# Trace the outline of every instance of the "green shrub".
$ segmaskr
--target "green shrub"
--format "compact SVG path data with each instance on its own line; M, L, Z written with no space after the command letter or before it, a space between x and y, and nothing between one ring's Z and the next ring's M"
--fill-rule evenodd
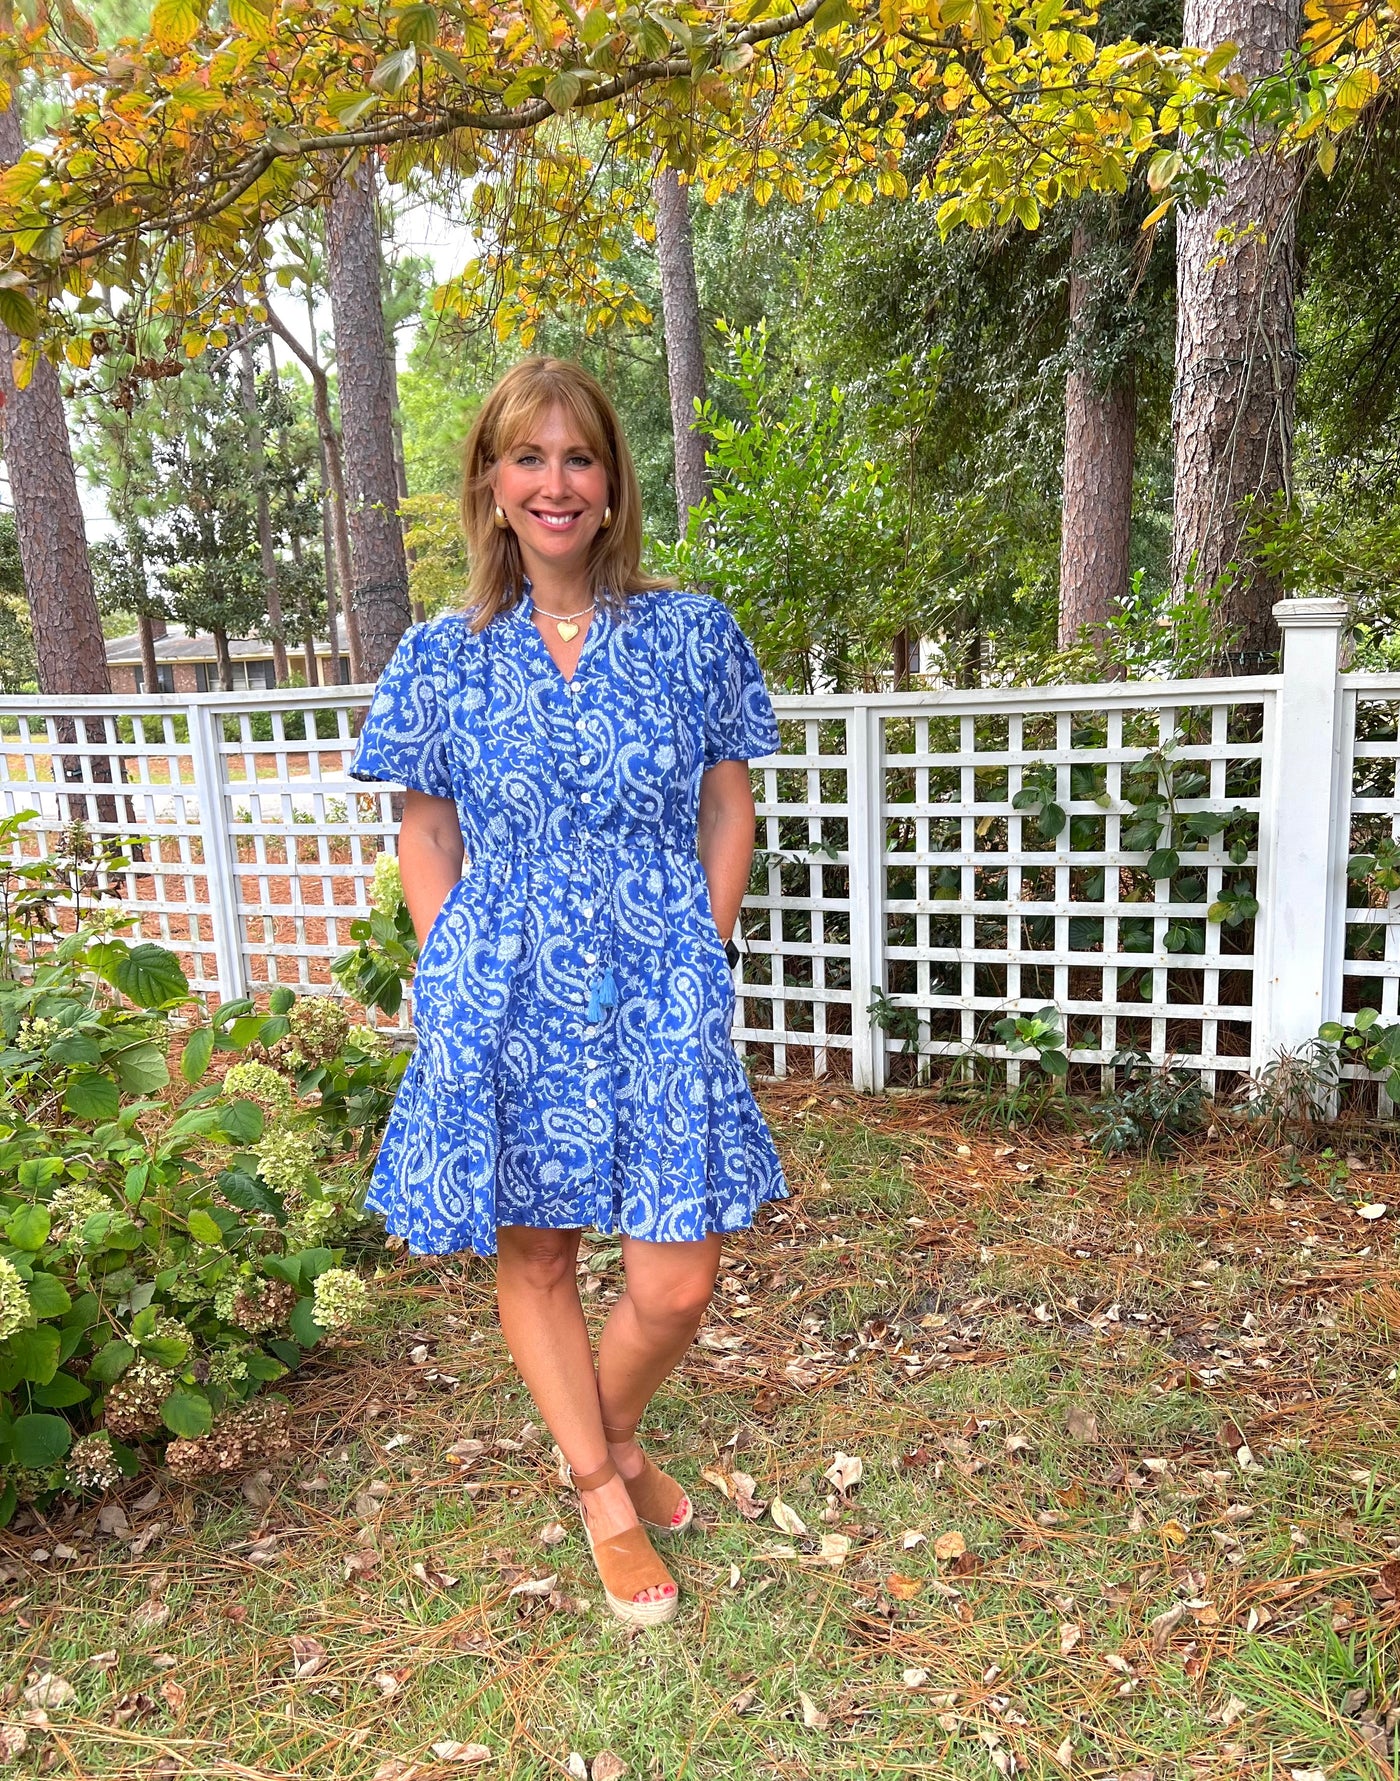
M317 1306L334 1307L341 1327L362 1308L363 1294L344 1285L348 1245L373 1238L362 1213L365 1173L406 1060L369 1029L351 1027L341 1005L274 988L266 1011L240 1000L207 1014L172 952L129 935L137 916L119 905L120 876L135 851L72 825L49 860L23 856L25 813L0 823L0 990L0 1525L20 1500L102 1488L140 1465L140 1448L179 1439L181 1476L214 1475L237 1453L249 1464L286 1441L284 1418L240 1407L294 1369L327 1332ZM184 1031L175 1078L168 1064Z
M1204 1130L1209 1120L1209 1099L1199 1072L1167 1063L1157 1064L1141 1053L1119 1053L1112 1061L1125 1072L1115 1091L1097 1104L1091 1142L1108 1156L1132 1150L1163 1157L1180 1147L1183 1140Z

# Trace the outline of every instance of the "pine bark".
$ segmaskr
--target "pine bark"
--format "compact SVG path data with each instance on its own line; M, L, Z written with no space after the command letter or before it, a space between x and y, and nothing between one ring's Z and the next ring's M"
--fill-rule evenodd
M691 508L702 504L709 490L703 439L694 429L696 406L705 398L705 363L687 191L673 168L658 171L653 184L657 255L661 280L663 321L674 445L674 470L679 533L684 537Z
M273 652L275 678L278 686L287 686L290 676L280 589L280 578L272 527L269 495L265 475L265 445L257 397L256 372L251 341L246 332L242 336L239 349L239 375L240 397L248 424L249 448L256 481L256 516L261 565Z
M26 389L17 388L11 360L20 343L0 325L0 435L12 490L21 562L33 625L40 692L48 694L101 694L111 691L102 627L94 591L83 516L57 371L40 355ZM0 167L18 160L23 150L18 116L12 106L0 113Z
M1103 657L1106 619L1127 593L1136 419L1135 378L1130 364L1106 387L1100 388L1091 368L1092 287L1084 269L1094 243L1087 219L1076 219L1072 235L1069 298L1070 367L1066 379L1058 644L1063 651L1084 639Z
M1172 577L1174 598L1212 587L1227 571L1230 577L1220 609L1221 632L1236 633L1227 665L1242 669L1264 665L1279 649L1271 608L1282 592L1280 582L1254 559L1246 535L1250 513L1290 489L1297 363L1295 326L1297 162L1277 155L1262 131L1253 152L1220 167L1225 189L1199 210L1185 212L1177 223L1178 305L1173 427L1175 471ZM1280 70L1299 41L1299 0L1186 0L1183 29L1186 44L1208 49L1232 40L1241 51L1230 68L1251 81Z
M380 291L380 243L374 202L372 164L363 156L343 169L331 184L326 213L327 257L338 375L353 589L347 594L346 605L357 616L365 671L372 678L381 672L411 620L406 561L398 509L398 487L393 448L393 382Z

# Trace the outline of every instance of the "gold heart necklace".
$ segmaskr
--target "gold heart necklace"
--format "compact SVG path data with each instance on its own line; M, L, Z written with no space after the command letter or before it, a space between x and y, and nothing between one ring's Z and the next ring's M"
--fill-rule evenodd
M577 635L580 627L575 621L596 608L596 600L590 602L588 606L573 614L561 615L547 612L535 606L534 610L540 617L549 619L556 624L557 633L562 640L569 641Z

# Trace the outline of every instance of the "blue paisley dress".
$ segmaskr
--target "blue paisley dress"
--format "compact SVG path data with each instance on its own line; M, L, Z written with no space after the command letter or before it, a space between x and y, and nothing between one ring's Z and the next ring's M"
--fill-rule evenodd
M597 1229L655 1241L685 1241L749 1225L758 1203L787 1196L781 1165L731 1038L735 992L696 848L701 774L717 762L772 754L780 739L757 659L727 607L711 597L671 589L633 594L619 611L595 610L573 679L565 681L535 627L528 581L521 599L474 635L462 614L449 613L409 629L380 679L349 772L456 801L466 863L422 944L413 991L417 1045L399 1089L366 1199L413 1253L494 1252L498 1224Z

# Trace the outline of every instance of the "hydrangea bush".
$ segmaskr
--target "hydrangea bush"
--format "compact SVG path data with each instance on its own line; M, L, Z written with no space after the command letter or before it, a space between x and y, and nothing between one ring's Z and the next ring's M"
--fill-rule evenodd
M180 1477L214 1476L271 1458L289 1443L284 1403L258 1394L293 1370L326 1334L362 1323L370 1305L366 1282L348 1263L379 1238L361 1211L367 1170L407 1058L370 1029L352 1027L340 1004L276 987L262 1010L245 999L206 1013L172 952L131 936L136 917L113 903L130 855L73 824L48 860L23 849L25 814L0 821L0 1526L20 1501L104 1489L160 1449Z

